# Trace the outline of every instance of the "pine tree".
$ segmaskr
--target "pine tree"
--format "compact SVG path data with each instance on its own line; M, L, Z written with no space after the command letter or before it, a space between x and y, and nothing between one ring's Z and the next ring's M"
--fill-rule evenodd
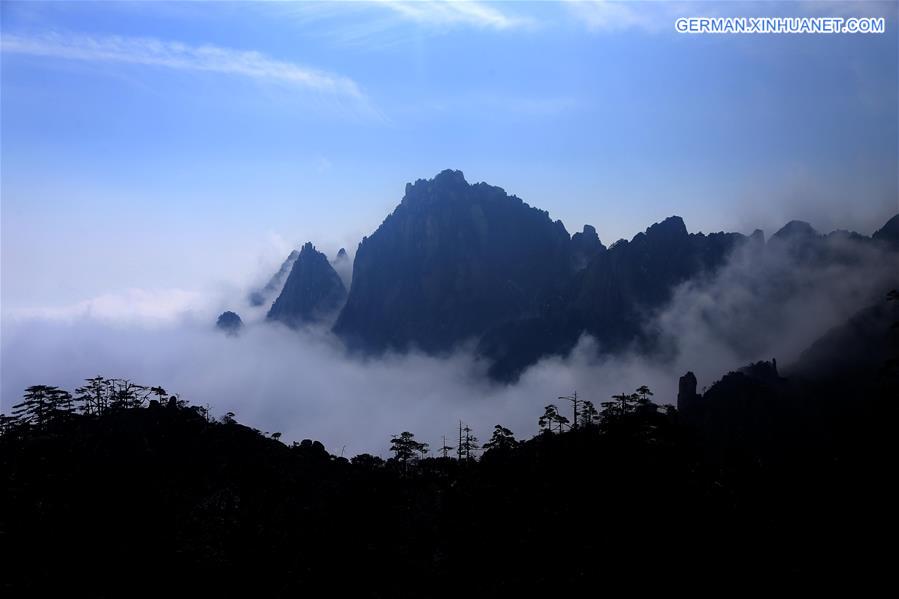
M111 391L110 381L99 375L85 380L86 384L80 387L75 390L76 394L75 400L81 404L80 408L83 414L98 416L102 414L109 408Z
M390 451L395 454L393 459L405 466L416 457L416 453L421 453L426 454L428 450L428 444L419 442L414 439L414 434L404 430L400 435L392 437Z
M639 398L639 405L648 405L650 402L649 397L654 395L647 385L643 385L636 389L636 394Z
M599 414L594 406L592 402L584 400L579 416L580 419L579 426L587 428L595 426L599 418Z
M149 387L149 395L156 395L156 401L162 404L168 394L166 390L160 386Z
M619 394L612 396L612 402L602 402L603 410L603 415L605 418L614 417L621 417L631 412L635 407L639 400L640 396L636 394Z
M111 396L110 407L117 409L127 409L140 407L146 400L149 394L147 387L135 384L127 379L111 379Z
M41 430L45 430L51 422L67 418L71 415L73 411L71 394L54 386L38 385L26 388L22 403L13 406L12 414L19 422L34 426Z
M0 414L0 436L4 436L13 433L16 427L17 423L17 419L12 416L8 416L4 414Z
M553 404L545 406L545 413L538 420L538 426L545 431L551 431L554 423L555 423L558 416L558 408Z
M483 449L488 450L507 451L515 448L518 444L511 430L496 424L491 439L483 445Z
M467 424L463 429L464 435L464 439L461 445L462 452L466 461L470 461L472 458L472 452L479 449L478 438L471 434L472 429Z
M553 426L558 426L558 430L559 434L563 431L563 427L569 425L569 420L564 416L559 413L557 406L550 404L545 407L545 414L538 419L538 424L541 429L548 432L552 431Z

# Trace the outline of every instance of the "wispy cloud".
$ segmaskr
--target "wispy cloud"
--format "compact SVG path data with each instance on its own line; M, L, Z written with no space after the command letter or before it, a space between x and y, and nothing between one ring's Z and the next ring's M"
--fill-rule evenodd
M496 29L508 29L531 24L531 20L523 17L510 15L500 10L494 5L488 5L481 2L456 0L452 1L443 0L419 1L397 0L376 0L376 3L393 11L400 16L419 23L433 25L466 25Z
M682 16L693 3L687 2L656 2L605 0L570 0L566 4L573 16L582 22L590 31L610 32L634 29L655 33L662 30L673 29L675 16Z
M63 306L21 309L4 313L4 318L8 317L13 320L32 319L69 322L86 319L113 324L139 324L148 326L170 324L201 307L202 293L180 289L146 289L132 288L120 293L109 293L68 305Z
M225 48L211 45L192 46L178 42L142 37L69 35L57 33L50 33L32 36L5 33L2 38L2 53L10 53L94 62L112 62L156 66L174 69L212 72L245 77L288 85L359 100L364 99L364 95L353 79L289 62L277 60L258 52Z

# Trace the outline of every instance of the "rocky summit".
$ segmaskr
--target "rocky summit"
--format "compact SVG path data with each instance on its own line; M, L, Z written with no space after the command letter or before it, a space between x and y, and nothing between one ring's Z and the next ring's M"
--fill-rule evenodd
M575 233L571 239L572 258L573 262L574 270L580 270L585 267L598 255L607 249L601 242L595 228L591 225L584 225L582 232Z
M532 207L498 187L482 183L470 185L460 171L445 170L431 180L420 180L407 186L402 202L371 236L362 240L356 254L349 298L333 330L352 347L367 351L418 348L431 352L448 351L461 342L481 336L485 330L500 323L535 315L553 294L559 293L570 276L571 238L560 221L551 221L547 212Z
M346 298L346 290L342 281L324 254L316 250L312 243L305 243L293 264L283 288L268 313L267 319L281 322L291 327L295 327L324 321L333 316L342 306Z

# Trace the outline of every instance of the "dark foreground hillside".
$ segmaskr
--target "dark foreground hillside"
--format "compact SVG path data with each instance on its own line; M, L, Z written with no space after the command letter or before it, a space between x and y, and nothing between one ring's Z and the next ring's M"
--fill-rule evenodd
M780 377L773 364L759 364L727 376L700 397L686 380L681 411L654 405L646 388L612 398L594 410L582 403L577 423L550 409L539 420L544 432L522 443L498 426L479 459L466 459L474 439L438 458L427 458L412 434L399 435L392 443L395 457L385 462L373 456L338 459L312 440L290 445L237 423L230 414L217 421L158 388L140 391L123 382L94 379L76 395L82 410L72 410L72 396L50 387L31 387L17 419L4 418L0 447L0 538L3 597L60 594L75 596L300 596L421 597L569 595L578 588L596 593L612 584L691 586L712 583L722 590L786 577L801 581L847 578L869 581L891 572L891 554L883 548L895 530L896 401L898 390L895 352L885 361L838 381L838 371L831 367L828 383Z

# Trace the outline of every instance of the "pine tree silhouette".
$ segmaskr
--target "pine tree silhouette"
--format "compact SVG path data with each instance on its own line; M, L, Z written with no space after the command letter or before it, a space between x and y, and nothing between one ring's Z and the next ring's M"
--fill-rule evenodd
M50 423L70 417L73 412L73 404L71 394L54 386L38 385L26 388L22 403L12 406L12 416L21 423L36 427L40 430L46 430Z

